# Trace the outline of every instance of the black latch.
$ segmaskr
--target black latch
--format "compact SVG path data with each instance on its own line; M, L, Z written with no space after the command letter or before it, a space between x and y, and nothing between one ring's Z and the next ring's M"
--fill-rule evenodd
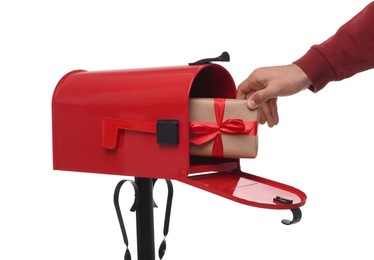
M292 204L293 202L293 200L281 197L282 196L276 196L276 197L272 199L275 201L280 202L286 204Z
M158 120L156 126L157 143L160 144L179 144L179 121L177 120Z
M220 56L213 58L208 58L202 59L192 63L189 63L189 65L195 65L208 64L215 61L223 62L227 62L230 61L230 56L228 52L223 52Z

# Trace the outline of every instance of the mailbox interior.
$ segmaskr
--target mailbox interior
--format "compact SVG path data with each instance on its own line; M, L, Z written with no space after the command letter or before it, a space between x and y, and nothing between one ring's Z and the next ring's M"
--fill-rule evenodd
M231 76L222 67L216 66L210 66L201 70L196 76L192 84L190 91L189 98L227 98L229 99L236 98L236 89L235 84ZM239 159L218 158L194 156L190 156L190 173L216 171L224 168L225 169L229 168L232 169L238 168L239 164Z

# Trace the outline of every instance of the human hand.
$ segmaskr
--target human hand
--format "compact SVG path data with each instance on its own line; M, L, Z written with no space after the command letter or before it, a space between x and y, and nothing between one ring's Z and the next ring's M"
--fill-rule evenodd
M260 116L260 123L263 124L267 123L270 128L279 123L279 118L277 108L277 97L282 96L287 96L295 94L309 87L312 83L306 74L295 64L290 64L281 66L267 67L258 68L251 73L247 79L240 84L237 90L237 99L248 99L247 105L249 109L254 109L259 108Z

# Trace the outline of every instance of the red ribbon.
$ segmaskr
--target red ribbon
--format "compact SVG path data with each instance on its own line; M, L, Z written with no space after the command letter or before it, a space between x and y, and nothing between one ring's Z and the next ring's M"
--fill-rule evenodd
M202 122L190 122L190 133L194 134L194 136L190 138L190 142L196 145L200 145L209 142L210 140L214 140L212 151L212 157L223 157L224 155L223 150L222 133L229 134L234 134L257 135L257 127L258 123L257 121L245 122L241 119L237 118L229 119L223 122L223 118L225 107L225 99L217 98L214 101L214 106L216 118L216 123Z

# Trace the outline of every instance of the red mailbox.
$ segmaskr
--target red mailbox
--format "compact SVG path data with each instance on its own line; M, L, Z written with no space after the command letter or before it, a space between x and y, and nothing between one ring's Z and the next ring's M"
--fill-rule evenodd
M157 179L167 179L168 193L163 234L167 237L173 192L171 180L177 180L237 202L252 206L274 209L290 209L293 214L293 220L281 220L287 225L299 222L301 215L300 207L305 204L306 196L303 192L293 187L240 171L240 159L194 156L190 155L190 141L189 102L190 98L201 98L232 99L236 97L236 86L229 72L222 66L210 63L214 61L229 61L227 52L216 58L203 60L184 66L104 71L92 71L76 70L65 75L56 86L52 100L53 146L53 165L56 170L135 176L135 182L130 180L135 190L135 200L131 210L137 213L138 260L155 260L153 216L153 187ZM125 259L131 259L125 227L118 200L121 187L127 180L122 180L117 184L114 195L114 203L126 248ZM165 238L159 247L159 258L162 259L166 248Z
M54 169L72 171L111 174L150 178L177 180L199 188L247 205L275 209L295 209L305 204L306 196L303 192L293 187L242 172L240 168L240 161L236 159L200 157L189 156L189 99L202 97L217 98L236 98L236 86L229 72L220 65L209 63L170 67L105 71L87 71L79 70L68 73L57 84L52 100L53 120L53 147Z

